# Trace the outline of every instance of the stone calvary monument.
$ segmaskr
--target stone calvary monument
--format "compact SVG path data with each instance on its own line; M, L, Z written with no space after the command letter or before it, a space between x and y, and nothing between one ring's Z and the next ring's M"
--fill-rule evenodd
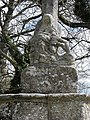
M42 0L42 18L37 24L35 32L33 37L29 40L30 60L30 66L27 67L22 73L21 79L21 83L22 93L25 93L16 95L16 98L14 95L14 99L20 99L18 100L14 100L18 102L12 103L12 120L90 120L90 114L88 111L89 108L87 107L89 103L84 102L84 100L81 100L82 96L79 100L79 95L75 94L77 93L77 84L76 86L77 80L78 80L76 71L74 67L74 60L72 55L71 55L67 41L66 41L60 37L60 32L58 28L58 0ZM24 100L21 100L22 96L24 96ZM13 98L13 94L12 97L10 98ZM1 99L4 100L4 98ZM29 98L31 99L26 99Z
M30 58L31 58L30 62L30 66L23 71L22 76L21 86L22 88L22 92L31 93L64 93L73 92L73 93L77 91L76 85L77 79L77 75L76 71L73 66L74 65L74 61L73 57L70 53L69 47L67 43L68 42L63 39L61 39L60 34L58 27L58 14L57 16L58 10L58 0L52 0L46 1L48 0L43 0L42 3L42 11L43 15L41 20L37 23L36 29L34 35L30 40L28 44L29 44L30 54ZM62 50L62 52L59 56L59 51L60 53Z

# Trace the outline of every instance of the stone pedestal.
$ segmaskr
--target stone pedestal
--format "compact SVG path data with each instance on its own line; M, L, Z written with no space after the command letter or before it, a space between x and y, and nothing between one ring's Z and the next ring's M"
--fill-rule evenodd
M90 102L88 102L84 99L82 99L83 97L85 98L85 96L78 95L72 94L47 94L49 95L45 94L35 94L37 93L30 95L32 96L30 100L29 98L27 102L20 102L16 104L13 104L13 106L15 106L12 112L13 112L12 119L13 120L89 120L90 118Z
M23 71L21 79L22 80L21 82L22 94L23 92L26 93L76 93L77 91L77 84L76 86L77 80L77 75L76 71L73 67L53 65L45 64L43 63L42 65L40 64L32 66L30 66Z
M37 99L33 97L33 99L31 99L31 101L15 103L15 107L13 110L15 111L12 117L12 120L84 120L82 111L83 103L79 101L74 101L74 99L67 99L64 97L60 98L60 97L57 93L72 93L70 92L76 93L77 91L76 83L77 81L77 75L76 70L72 67L61 66L45 64L37 64L39 65L30 66L23 71L22 74L21 85L22 89L22 93L31 93L37 96L38 92L42 97ZM50 96L43 97L45 95L51 93L56 93L56 94ZM84 119L87 120L89 119ZM55 96L56 95L56 98Z

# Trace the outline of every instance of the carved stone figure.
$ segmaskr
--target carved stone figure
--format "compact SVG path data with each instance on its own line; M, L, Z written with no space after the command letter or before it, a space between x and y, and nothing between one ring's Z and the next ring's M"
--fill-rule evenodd
M31 94L37 96L37 93L40 93L41 98L39 100L38 96L33 102L33 99L30 99L30 102L21 102L18 104L16 104L15 108L17 108L17 111L14 110L13 119L11 120L18 120L16 119L23 120L80 120L82 119L81 114L82 114L81 109L79 111L78 107L76 107L80 105L76 103L72 104L73 103L68 101L68 102L61 100L59 100L58 93L76 93L77 91L77 85L76 87L77 79L77 74L75 68L71 66L73 63L73 58L71 54L70 53L69 47L66 41L60 38L59 33L58 35L59 31L57 25L58 17L57 12L58 14L58 0L42 0L42 12L43 16L41 20L41 21L38 22L34 35L30 40L28 44L29 44L30 56L31 60L30 61L30 66L23 70L21 76L21 83L22 93L33 93ZM54 93L57 98L53 97L53 95L50 95L50 98L45 96L45 98L41 97L43 92L43 95ZM59 54L60 48L63 53ZM72 112L76 110L76 113ZM54 102L52 101L55 100Z
M66 53L70 53L69 47L66 41L63 39L54 34L52 34L51 37L51 45L56 47L57 48L56 53L58 49L60 46Z
M59 1L57 0L49 0L49 4L47 4L45 0L42 1L45 2L46 6L43 4L45 7L45 12L43 8L43 15L41 20L37 23L34 35L30 40L28 44L29 44L30 56L30 66L24 70L24 73L26 74L22 74L22 85L21 83L22 88L22 92L37 92L42 93L67 92L71 92L69 91L76 92L76 89L77 91L76 85L70 83L74 83L77 81L77 77L76 70L72 67L74 60L73 61L73 56L71 55L67 41L61 38L59 34L59 30L57 28L57 22L54 16L55 15L55 11L54 5L55 1ZM51 10L48 9L48 6L51 7ZM49 6L52 4L53 2L53 6ZM70 74L72 73L73 75ZM61 51L61 55L60 53ZM25 81L26 79L26 83Z
M45 33L48 34L46 33L50 34L48 33L53 34L51 33L57 34L58 31L56 30L55 21L52 15L50 14L44 14L42 18L38 23L36 27L35 34L40 34Z
M59 62L61 59L63 57L58 54L58 49L61 48L62 48L65 53L64 56L67 54L70 55L70 52L69 47L66 41L60 38L58 32L55 28L55 22L53 16L50 14L44 14L42 20L40 21L39 22L36 27L35 34L34 32L34 36L29 42L30 51L31 59L31 64L38 63L49 63L49 64L53 62L59 63L60 64ZM65 66L68 63L67 58L65 61L67 61L66 63ZM69 61L70 65L71 64L72 64L71 62L70 64L70 60ZM64 61L63 63L65 63Z

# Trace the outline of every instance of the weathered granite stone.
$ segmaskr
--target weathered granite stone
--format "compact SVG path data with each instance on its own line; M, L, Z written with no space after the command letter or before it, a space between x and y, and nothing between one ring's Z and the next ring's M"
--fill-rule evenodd
M25 69L22 73L21 84L22 92L27 92L32 93L30 92L43 93L52 93L77 92L76 84L77 80L77 75L76 71L72 65L74 65L74 61L73 57L70 53L69 47L66 41L60 38L56 29L55 26L54 18L52 14L44 14L42 19L37 25L36 30L34 36L30 39L29 43L30 55L30 66ZM58 52L59 52L59 48L62 48L62 50L64 54L59 55Z
M58 0L42 0L42 13L45 14L51 14L54 18L55 26L56 30L58 28L57 24L58 18Z
M55 64L59 65L68 66L74 65L74 60L72 55L70 54L69 49L67 45L67 43L60 39L58 40L60 40L58 43L57 39L53 40L53 36L49 36L44 34L41 34L35 37L38 39L32 38L32 41L30 41L30 46L29 44L30 50L30 59L31 59L30 61L31 65L43 63L44 65L44 63L51 64ZM57 49L62 48L62 51L65 53L60 55L58 54L59 52L59 50Z
M82 112L81 107L83 106L79 106L81 105L77 103L79 102L75 101L73 102L58 102L57 104L57 102L53 104L52 109L51 107L52 110L51 115L51 119L54 120L61 120L59 119L64 120L77 120L78 117L79 119L80 120L81 117L82 119L82 114L81 110Z
M48 120L48 114L47 105L43 103L39 103L35 102L37 103L29 102L19 102L21 103L17 103L14 109L13 108L14 112L13 110L14 114L12 116L12 120Z
M24 102L16 103L18 104L12 106L15 106L12 113L13 113L12 118L12 120L89 120L90 118L90 103L88 103L85 101L79 100L79 98L77 102L77 100L74 100L74 98L70 100L69 95L67 100L66 96L65 98L64 96L63 99L59 98L59 96L58 96L54 98L54 96L50 97L52 98L46 98L39 100L41 99L37 99L33 98L31 102Z
M0 120L11 120L12 118L12 104L7 102L1 104L0 102Z
M43 65L41 64L40 66L40 64L36 66L31 66L25 69L22 74L22 79L21 77L22 81L21 82L22 92L31 93L64 93L77 92L76 81L77 83L77 74L75 69L71 67L62 66L52 65L43 64Z
M90 120L90 96L88 96L84 94L77 94L73 93L59 94L61 93L55 94L57 93L51 94L40 94L36 93L26 94L20 93L22 94L4 94L0 95L0 109L1 113L0 116L0 120ZM9 102L9 104L5 103L6 104L1 104L3 101L4 99L4 102ZM3 112L2 110L3 108Z

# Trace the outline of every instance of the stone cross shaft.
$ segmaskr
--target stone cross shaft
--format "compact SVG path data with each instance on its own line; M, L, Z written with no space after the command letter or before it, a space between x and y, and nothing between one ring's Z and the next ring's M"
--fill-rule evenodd
M46 14L51 14L54 18L56 22L58 19L58 0L42 0L42 11L43 15Z

